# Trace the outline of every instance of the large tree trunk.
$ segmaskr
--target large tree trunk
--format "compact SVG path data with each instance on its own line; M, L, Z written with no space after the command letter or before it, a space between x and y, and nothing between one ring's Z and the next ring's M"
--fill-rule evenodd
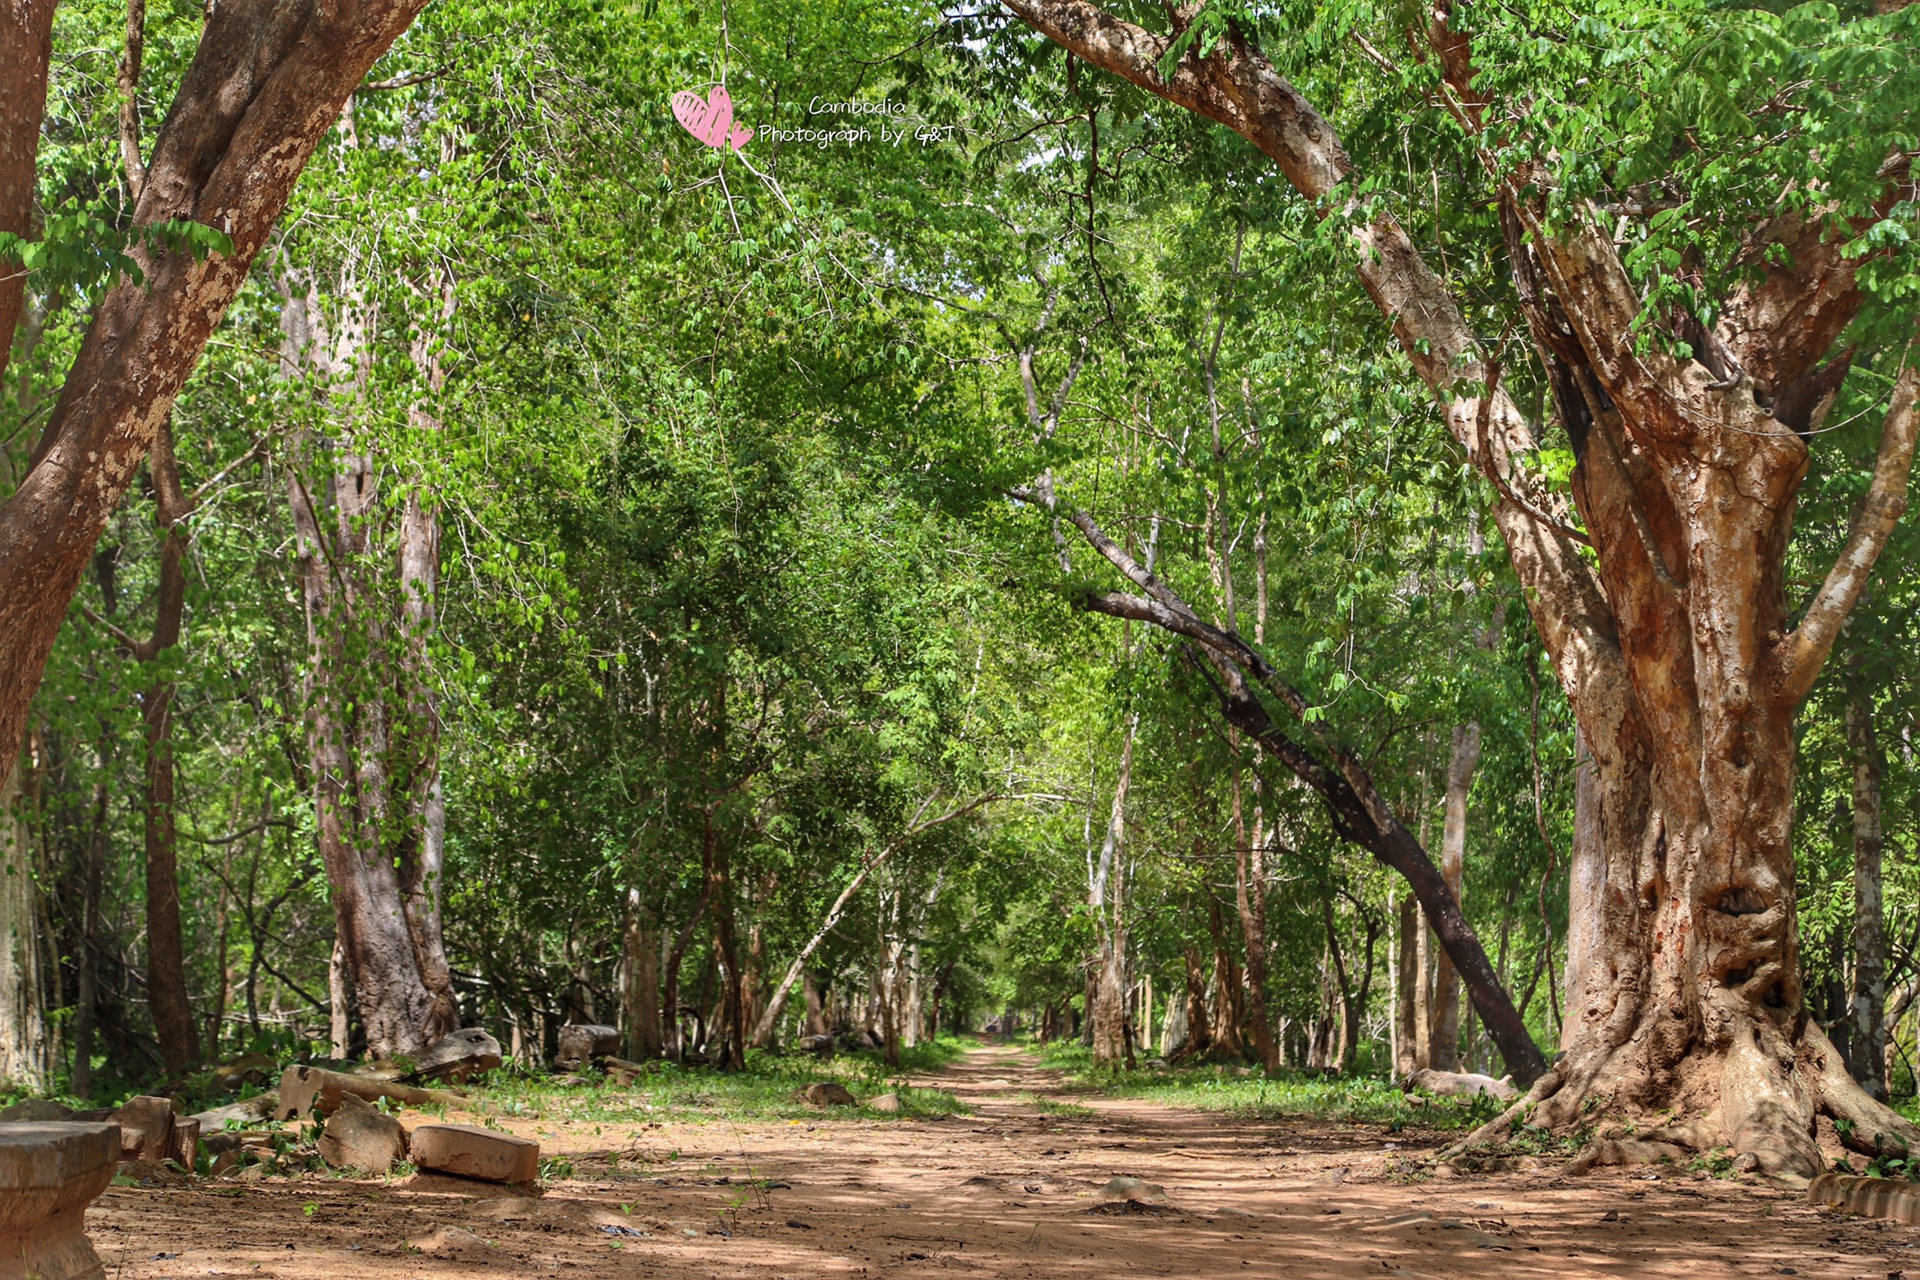
M0 509L0 580L9 587L0 604L0 775L12 766L33 693L92 550L216 325L247 275L303 166L371 65L409 25L425 0L292 0L277 5L223 4L209 8L196 53L153 150L133 221L143 226L171 219L190 219L228 234L232 252L198 257L186 250L136 248L145 280L124 279L100 302L48 422L31 471ZM18 127L37 118L29 105L44 83L45 60L38 56L47 4L7 5L9 26L0 29L0 85L5 85L5 160L13 168L39 132ZM18 171L0 174L0 199L23 199Z
M1641 303L1598 212L1576 202L1550 224L1545 209L1551 174L1504 162L1497 197L1510 244L1505 265L1551 385L1553 410L1576 446L1572 496L1588 532L1573 530L1553 493L1525 468L1538 436L1500 380L1453 296L1391 213L1351 204L1356 268L1415 369L1439 398L1454 438L1499 492L1493 508L1530 610L1594 758L1606 888L1571 1049L1534 1084L1525 1105L1529 1123L1561 1129L1662 1117L1654 1136L1702 1150L1724 1147L1755 1156L1762 1167L1812 1174L1821 1162L1811 1134L1817 1113L1847 1121L1847 1142L1866 1151L1920 1143L1920 1131L1863 1093L1803 1006L1794 912L1792 722L1904 506L1916 432L1914 365L1897 377L1870 486L1834 568L1792 625L1784 569L1796 498L1810 460L1806 439L1831 405L1850 358L1827 359L1860 305L1855 256L1827 217L1785 212L1747 233L1751 269L1716 307L1714 329L1689 334L1694 360L1640 341ZM1245 134L1307 198L1338 209L1356 173L1332 126L1237 32L1160 72L1171 39L1121 21L1083 0L1005 0L1021 19L1091 63ZM1477 134L1485 104L1474 88L1470 46L1443 3L1434 7L1427 36L1461 127ZM1501 1137L1517 1110L1478 1137Z
M1475 721L1453 727L1447 776L1442 837L1442 873L1456 901L1461 901L1469 795L1480 754L1480 725ZM1435 948L1428 1057L1433 1070L1459 1071L1460 990L1457 972L1443 948Z
M1853 758L1852 824L1854 868L1853 977L1850 996L1849 1068L1864 1092L1881 1101L1888 1099L1885 1078L1886 1032L1884 1020L1887 950L1882 905L1882 854L1881 781L1885 767L1874 729L1872 704L1867 694L1858 692L1847 702L1846 731Z
M301 294L284 281L282 319L286 367L306 373L339 425L332 458L289 469L289 501L297 538L297 570L304 600L309 649L307 679L309 775L314 792L317 839L332 895L347 976L371 1053L378 1057L412 1054L455 1027L455 1008L438 925L440 834L443 827L431 765L419 811L409 807L410 792L395 785L393 707L408 704L392 695L397 679L385 661L388 602L368 576L379 499L376 461L361 412L370 374L376 309L364 302L350 262L343 272L336 334L330 343L316 286ZM399 610L404 646L419 644L431 556L421 511L409 503L414 528L403 541L402 574L407 584Z

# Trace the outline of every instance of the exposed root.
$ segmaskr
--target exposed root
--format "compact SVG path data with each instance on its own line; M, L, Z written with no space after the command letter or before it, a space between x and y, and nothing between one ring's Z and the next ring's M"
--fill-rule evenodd
M1592 1042L1563 1054L1523 1098L1440 1154L1443 1160L1487 1158L1509 1153L1528 1133L1544 1130L1569 1141L1593 1135L1569 1167L1570 1173L1607 1165L1683 1162L1694 1157L1732 1158L1734 1168L1796 1181L1817 1175L1825 1163L1814 1135L1818 1116L1828 1116L1846 1148L1874 1158L1920 1152L1920 1129L1860 1089L1819 1027L1809 1021L1789 1051L1777 1037L1742 1029L1731 1035L1717 1055L1697 1054L1687 1075L1669 1071L1663 1098L1649 1102L1651 1074L1635 1059ZM1687 1115L1689 1099L1699 1109Z

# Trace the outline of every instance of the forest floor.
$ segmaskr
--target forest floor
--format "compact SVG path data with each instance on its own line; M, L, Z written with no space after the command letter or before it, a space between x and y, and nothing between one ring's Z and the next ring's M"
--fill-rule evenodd
M1275 1121L1084 1093L1019 1049L984 1047L913 1083L953 1091L970 1113L934 1119L859 1118L631 1125L505 1119L504 1127L541 1141L544 1157L563 1161L538 1198L484 1198L381 1181L308 1176L241 1183L206 1179L168 1188L111 1187L86 1220L109 1277L353 1280L525 1275L722 1280L947 1274L987 1277L1331 1277L1798 1276L1854 1280L1920 1276L1920 1229L1811 1210L1797 1191L1667 1170L1600 1171L1568 1178L1543 1159L1526 1171L1438 1178L1409 1164L1449 1136L1306 1119ZM1164 1203L1103 1201L1103 1187L1118 1176L1163 1187Z

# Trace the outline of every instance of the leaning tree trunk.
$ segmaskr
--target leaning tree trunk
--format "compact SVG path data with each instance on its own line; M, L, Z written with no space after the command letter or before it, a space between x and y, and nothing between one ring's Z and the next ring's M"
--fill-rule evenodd
M1456 901L1462 901L1468 799L1480 754L1480 725L1471 721L1453 728L1447 776L1442 837L1442 873ZM1438 1071L1459 1070L1460 989L1457 971L1443 948L1435 947L1428 1052L1429 1064Z
M1882 904L1882 860L1883 844L1881 784L1885 764L1875 735L1872 704L1867 694L1858 692L1847 702L1846 731L1853 758L1852 826L1854 867L1853 973L1848 1041L1851 1073L1866 1093L1882 1102L1888 1098L1885 1077L1886 1030L1884 1021L1887 950Z
M1508 239L1506 267L1577 460L1571 493L1587 532L1573 530L1548 487L1525 468L1538 439L1447 288L1390 211L1357 203L1354 168L1330 123L1237 31L1160 69L1174 37L1135 27L1083 0L1004 0L1021 19L1090 63L1245 134L1307 199L1351 213L1355 267L1417 373L1437 395L1455 439L1499 492L1493 510L1533 617L1594 758L1605 885L1571 1048L1533 1085L1523 1106L1531 1124L1566 1129L1659 1119L1652 1136L1700 1150L1729 1147L1768 1168L1813 1173L1822 1162L1811 1133L1818 1113L1846 1121L1845 1140L1860 1150L1904 1149L1920 1132L1857 1086L1802 1002L1790 836L1794 771L1792 722L1905 505L1915 438L1915 366L1897 378L1870 487L1834 568L1792 624L1784 569L1796 496L1810 461L1806 438L1832 405L1851 355L1827 359L1861 303L1856 256L1828 217L1785 212L1745 231L1750 269L1715 308L1713 329L1684 333L1695 359L1649 349L1640 336L1641 302L1598 211L1578 202L1548 222L1549 171L1503 161L1496 198ZM1425 34L1459 126L1477 136L1487 107L1475 89L1470 44L1441 0ZM1497 1138L1521 1112L1517 1108L1478 1137Z

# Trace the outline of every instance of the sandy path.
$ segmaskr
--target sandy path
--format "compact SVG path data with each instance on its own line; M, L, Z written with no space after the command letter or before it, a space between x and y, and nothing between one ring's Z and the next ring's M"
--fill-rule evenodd
M1060 1093L1058 1078L1013 1049L987 1048L922 1083L952 1089L973 1109L969 1117L937 1121L634 1125L510 1123L576 1168L537 1200L483 1199L322 1177L243 1183L202 1181L190 1189L111 1188L87 1219L110 1276L371 1278L529 1275L759 1280L963 1274L981 1277L1337 1277L1799 1276L1854 1280L1920 1275L1920 1230L1811 1211L1796 1194L1735 1182L1608 1172L1564 1180L1550 1171L1408 1182L1391 1172L1403 1155L1432 1146L1429 1138L1319 1123L1243 1124L1214 1114ZM1173 1207L1153 1213L1093 1211L1103 1184L1123 1174L1164 1186ZM488 1242L463 1258L427 1257L405 1246L439 1227L465 1227ZM770 1191L742 1188L753 1179L774 1181Z

